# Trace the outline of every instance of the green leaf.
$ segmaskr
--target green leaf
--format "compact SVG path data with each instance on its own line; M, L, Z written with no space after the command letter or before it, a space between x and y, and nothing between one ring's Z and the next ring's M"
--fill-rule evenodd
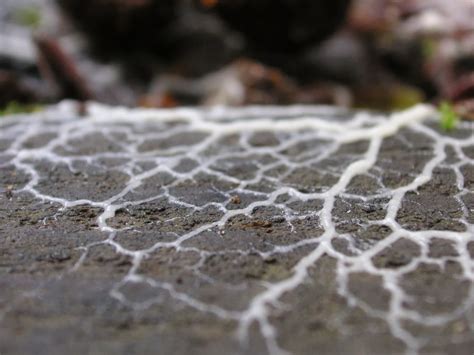
M453 106L449 102L445 101L440 104L439 108L440 116L440 127L445 131L451 131L456 128L459 118L455 111L454 110Z

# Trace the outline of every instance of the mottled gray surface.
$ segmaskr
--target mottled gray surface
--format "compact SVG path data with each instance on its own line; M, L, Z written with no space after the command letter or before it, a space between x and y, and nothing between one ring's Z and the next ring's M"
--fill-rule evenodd
M474 262L474 141L471 124L466 123L452 133L440 133L430 111L423 107L392 117L353 115L326 108L249 109L226 111L115 111L96 107L88 118L77 118L69 108L34 117L2 119L0 130L0 354L277 354L284 350L296 354L398 354L406 352L471 354L474 347Z

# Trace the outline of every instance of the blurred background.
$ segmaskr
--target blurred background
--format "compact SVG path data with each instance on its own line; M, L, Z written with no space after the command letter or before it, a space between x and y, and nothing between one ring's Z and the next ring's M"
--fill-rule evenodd
M44 105L68 98L81 101L92 100L115 105L150 107L174 107L184 105L313 104L333 104L338 106L384 110L403 109L419 102L450 102L459 115L474 120L474 0L185 0L0 0L0 110L1 114L35 110Z

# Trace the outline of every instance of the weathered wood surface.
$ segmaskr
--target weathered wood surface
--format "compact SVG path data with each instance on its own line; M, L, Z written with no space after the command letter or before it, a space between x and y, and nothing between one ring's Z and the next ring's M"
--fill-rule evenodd
M150 353L155 354L277 354L286 351L296 354L348 353L353 354L445 353L470 354L474 346L473 322L474 312L474 141L472 123L464 123L451 133L440 132L433 110L424 106L390 116L349 113L330 108L309 107L150 111L124 110L91 105L87 117L78 117L70 103L33 116L0 119L0 302L0 354Z

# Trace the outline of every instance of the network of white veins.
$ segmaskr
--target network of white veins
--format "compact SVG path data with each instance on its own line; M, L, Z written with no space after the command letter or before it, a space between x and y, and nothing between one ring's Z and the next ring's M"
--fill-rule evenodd
M474 301L474 292L452 313L427 317L404 306L409 297L398 284L400 276L416 269L421 262L444 263L429 258L427 248L430 238L442 238L453 242L459 255L456 259L463 268L463 277L474 282L474 268L465 245L474 238L474 225L467 222L470 207L462 203L462 196L468 192L460 168L465 164L474 164L474 160L463 153L463 148L474 146L474 137L454 138L440 133L425 123L437 115L431 107L420 105L406 111L387 116L359 113L349 119L331 119L332 109L323 107L254 107L238 109L217 108L206 110L183 109L169 110L133 110L89 104L87 117L78 118L73 103L64 103L51 111L31 117L6 119L1 123L0 138L16 138L4 154L8 163L29 177L28 183L14 192L33 194L37 199L62 205L62 210L84 205L101 210L97 220L98 227L107 237L103 240L81 247L82 255L71 271L79 270L90 249L104 243L132 260L130 270L109 294L125 304L142 310L160 299L132 303L120 290L127 283L144 283L168 293L177 302L224 319L236 320L238 327L238 336L244 345L251 325L257 324L271 354L285 353L278 341L278 331L269 316L282 305L280 299L308 281L308 272L324 255L336 259L338 292L352 306L358 306L371 316L385 320L393 336L403 341L408 352L414 353L424 345L423 340L412 335L401 324L405 320L426 325L441 325L459 317ZM200 259L195 266L196 277L204 277L198 269L212 253L185 244L210 229L225 231L226 222L238 215L251 216L258 207L278 206L290 227L296 219L304 218L308 215L296 213L276 200L283 195L289 196L290 201L322 200L322 209L309 213L318 216L322 235L285 245L275 245L268 251L251 250L264 258L289 253L303 246L310 247L308 252L298 260L287 278L273 283L262 282L262 291L250 300L245 310L234 311L201 301L189 293L178 291L173 283L139 274L141 262L160 249L199 253ZM332 213L337 197L343 196L351 180L358 175L368 174L375 164L384 139L394 136L402 129L407 129L432 139L432 154L423 167L406 185L393 189L379 188L376 195L387 198L385 218L371 223L387 226L392 230L389 235L366 250L355 248L350 234L338 234ZM184 232L171 241L159 241L143 250L129 250L114 239L119 229L112 227L110 221L118 211L164 198L175 206L197 211L212 206L221 212L216 220ZM406 192L413 192L431 180L434 169L444 164L447 146L453 148L459 160L448 167L455 171L459 192L456 197L464 216L460 220L466 227L464 232L435 230L411 231L402 227L396 218ZM53 164L65 164L74 172L77 161L93 164L101 159L124 159L124 163L111 168L127 174L129 179L120 192L104 200L86 199L66 199L53 193L45 194L38 187L44 177L35 168L35 163L47 161ZM316 192L304 192L282 182L284 177L299 167L327 159L342 146L356 142L367 142L367 151L332 173L337 179L333 185ZM224 202L211 202L198 206L170 194L170 188L194 177L201 172L237 186L231 190L222 192L228 199ZM348 287L348 276L355 271L382 277L384 287L391 295L388 311L377 310L351 293ZM402 237L420 245L422 254L403 267L392 269L376 268L370 259ZM216 162L234 158L247 158L253 155L265 155L273 158L266 164L262 163L249 179L245 180L212 168ZM74 149L70 143L98 133L119 145L120 151L100 151L91 155L57 154L57 148ZM137 200L126 200L127 196L142 185L145 180L160 173L172 175L175 181L164 187L157 187L157 195ZM205 133L204 137L192 146L173 144L168 147L145 151L137 148L146 141L157 141L175 135L195 132ZM327 143L323 149L317 147L301 152L305 159L290 159L282 152L300 142L312 139ZM238 135L240 151L218 152L213 156L203 156L204 152L222 139L233 135ZM251 146L248 139L257 132L271 132L282 137L278 144L270 146ZM226 209L232 198L242 194L255 195L259 198L242 208ZM35 136L50 133L55 135L45 146L25 149L24 143ZM335 249L331 241L336 237L345 238L354 254L348 256ZM264 178L275 185L270 192L255 191L251 186ZM184 158L198 162L189 172L179 172L174 170ZM270 176L265 173L283 164L287 169L282 176ZM138 165L152 161L152 168L138 170ZM369 196L349 196L364 201ZM472 130L467 122L460 129ZM232 250L236 253L249 253L249 250ZM114 134L124 136L122 143ZM153 125L154 129L148 132L147 125ZM291 228L288 233L297 233Z

